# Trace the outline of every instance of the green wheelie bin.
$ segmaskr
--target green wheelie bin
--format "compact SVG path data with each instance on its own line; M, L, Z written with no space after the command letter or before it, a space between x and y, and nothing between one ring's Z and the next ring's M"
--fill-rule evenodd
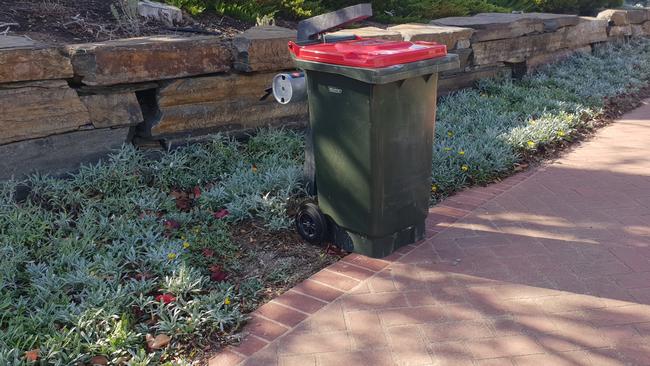
M389 255L398 248L424 238L430 197L432 158L437 92L438 72L459 68L458 55L448 55L445 46L433 43L377 40L354 37L341 40L288 44L297 67L305 72L309 111L318 206L311 204L302 207L296 218L298 232L306 239L312 242L330 241L347 250L378 258Z

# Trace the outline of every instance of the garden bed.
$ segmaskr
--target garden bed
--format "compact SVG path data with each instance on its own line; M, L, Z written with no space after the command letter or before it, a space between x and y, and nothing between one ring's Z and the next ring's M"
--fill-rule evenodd
M84 167L69 179L35 176L24 182L10 182L1 184L0 209L0 333L0 365L19 364L25 357L61 364L88 363L94 357L116 364L121 360L151 359L156 364L189 355L196 357L219 349L221 345L237 341L237 332L246 320L246 313L336 260L336 256L301 241L291 229L291 209L303 195L301 184L302 135L290 131L266 130L243 143L217 136L210 143L192 146L151 158L129 146L113 155L107 163ZM16 188L23 193L15 198Z
M0 30L1 33L8 27L10 34L23 34L42 42L50 44L65 44L104 41L112 39L165 34L182 34L187 35L202 34L220 35L228 39L255 24L225 16L221 16L211 11L191 18L186 13L183 22L170 27L160 22L150 20L138 19L137 30L127 24L120 24L111 10L111 4L116 5L119 1L99 0L27 0L23 1L7 0L0 0L0 24L9 24Z
M243 143L217 135L211 141L151 156L126 146L104 163L84 167L67 180L35 175L25 182L0 183L0 315L0 365L25 364L29 360L63 364L88 363L179 364L211 354L225 344L235 342L248 312L337 259L337 255L305 244L292 231L291 213L305 195L300 182L303 158L303 135L295 131L266 129ZM474 184L488 184L513 173L528 163L584 136L604 119L636 105L650 77L650 41L642 40L626 45L602 47L593 55L580 55L518 81L484 81L479 89L462 91L442 99L439 104L432 181L432 203Z

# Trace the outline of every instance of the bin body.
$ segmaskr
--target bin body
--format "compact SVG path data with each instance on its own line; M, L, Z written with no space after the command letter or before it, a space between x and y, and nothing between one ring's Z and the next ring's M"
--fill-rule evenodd
M432 152L435 121L438 72L456 67L458 62L455 55L435 60L429 60L398 67L371 70L295 60L306 73L311 126L313 134L313 145L319 206L324 214L349 235L356 252L373 257L384 257L400 247L424 239L430 196Z

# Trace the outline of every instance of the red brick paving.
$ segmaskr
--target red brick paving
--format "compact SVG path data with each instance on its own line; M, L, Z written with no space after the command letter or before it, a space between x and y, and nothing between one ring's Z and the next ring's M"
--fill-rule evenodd
M437 365L650 365L650 105L646 105L598 132L597 137L577 147L564 157L537 170L519 174L492 186L465 191L432 208L427 223L428 240L402 249L381 261L354 254L318 274L256 311L245 331L251 333L238 347L230 347L209 362L213 366L245 364L250 366Z

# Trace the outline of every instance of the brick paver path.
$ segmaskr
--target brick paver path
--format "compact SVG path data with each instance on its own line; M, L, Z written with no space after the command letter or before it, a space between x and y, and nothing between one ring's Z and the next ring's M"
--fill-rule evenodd
M597 136L557 161L535 171L508 179L503 183L462 193L431 211L430 220L431 237L426 242L408 248L384 262L353 255L324 271L260 310L249 328L253 334L239 348L233 348L212 360L211 365L238 363L257 366L436 365L650 365L650 105L645 106L598 132Z

